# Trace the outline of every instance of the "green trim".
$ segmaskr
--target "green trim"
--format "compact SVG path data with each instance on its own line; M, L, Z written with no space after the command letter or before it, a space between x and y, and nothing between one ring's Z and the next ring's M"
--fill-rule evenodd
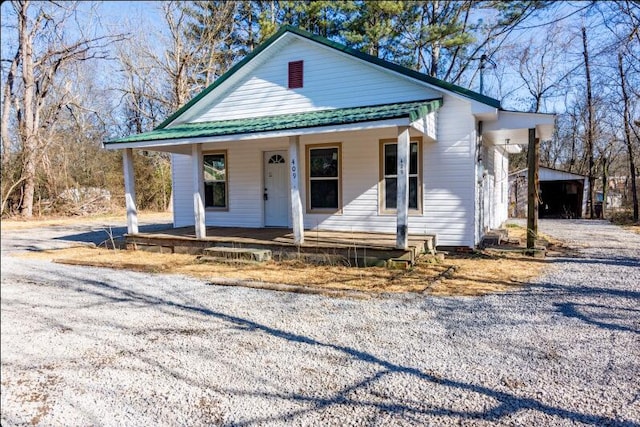
M417 120L424 116L437 110L441 107L443 103L442 99L437 99L439 100L434 100L426 104L424 104L413 110L409 112L409 117L412 122Z
M212 84L205 89L161 123L156 129L163 129L217 87L227 80L241 68L286 33L289 32L345 53L360 59L406 76L444 89L499 109L501 105L499 100L486 96L470 90L415 71L348 47L344 45L295 27L287 25L281 27L278 31L236 64Z
M442 106L442 98L435 99L359 107L354 107L269 116L196 123L186 123L162 129L156 129L152 131L105 142L105 145L151 141L227 136L242 134L256 133L349 124L398 118L404 118L408 119L421 112L433 112Z

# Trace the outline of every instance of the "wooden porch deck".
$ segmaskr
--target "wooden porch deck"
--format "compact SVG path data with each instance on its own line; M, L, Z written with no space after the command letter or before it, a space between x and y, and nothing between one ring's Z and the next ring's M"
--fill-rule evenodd
M305 230L305 242L299 246L295 244L292 230L285 228L250 228L228 227L207 227L207 238L196 239L194 227L182 227L180 228L171 228L150 233L126 234L125 239L128 248L153 250L165 252L201 254L206 247L224 247L266 249L273 251L274 255L301 254L320 254L343 257L350 262L355 258L362 258L366 265L380 260L401 259L413 262L418 254L433 251L435 240L433 235L409 235L409 247L408 251L395 249L396 234L378 233L323 231ZM364 258L371 258L370 262Z

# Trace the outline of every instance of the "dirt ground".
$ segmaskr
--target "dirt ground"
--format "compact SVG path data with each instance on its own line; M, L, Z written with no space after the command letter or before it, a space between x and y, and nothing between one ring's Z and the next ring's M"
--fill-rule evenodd
M311 288L321 291L363 291L371 293L396 292L423 292L436 295L477 295L514 290L539 275L547 264L544 259L528 257L516 252L503 252L492 250L448 254L443 261L425 257L420 258L414 267L406 270L397 270L380 267L357 268L341 266L316 266L297 261L272 261L258 264L234 263L229 262L203 263L196 256L180 254L166 254L137 251L113 250L84 247L77 247L28 253L28 257L44 258L61 263L140 271L182 274L222 284L236 284L281 290L307 291Z
M258 264L218 263L203 263L196 256L177 254L164 254L141 251L112 250L82 246L78 247L31 251L23 256L42 258L61 263L138 271L182 274L221 284L246 286L299 292L340 294L339 291L361 292L372 295L390 292L422 292L435 295L481 295L517 289L541 274L547 262L544 258L530 258L515 250L519 247L511 244L510 251L488 250L465 253L448 253L443 260L425 257L420 258L415 266L407 270L394 270L381 267L357 268L341 266L316 266L297 261L274 261ZM2 231L25 230L36 227L48 227L52 229L69 226L103 227L107 224L120 224L124 218L124 211L111 214L90 217L70 218L48 218L36 221L12 220L2 220ZM171 213L141 212L139 216L140 220L148 223L171 222ZM513 225L508 228L510 239L526 240L524 228ZM562 248L561 242L551 240L551 249Z

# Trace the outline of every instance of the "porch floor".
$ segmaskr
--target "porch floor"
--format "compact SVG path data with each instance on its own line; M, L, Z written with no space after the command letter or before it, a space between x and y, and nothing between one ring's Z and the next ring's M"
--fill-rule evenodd
M195 235L195 229L192 227L170 228L149 233L127 234L124 239L128 247L180 253L201 253L204 248L214 247L261 248L284 252L319 253L341 255L347 258L353 257L353 251L362 257L365 250L368 256L380 259L403 258L414 260L415 256L434 247L434 235L409 235L409 251L395 249L396 234L386 233L347 232L305 230L304 243L298 247L295 243L292 230L287 228L251 228L229 227L207 227L207 237L198 240Z

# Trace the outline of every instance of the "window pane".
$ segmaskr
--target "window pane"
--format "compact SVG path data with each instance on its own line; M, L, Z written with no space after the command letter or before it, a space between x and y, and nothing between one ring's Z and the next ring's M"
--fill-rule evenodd
M397 178L385 178L385 209L395 209L397 201Z
M226 182L207 182L204 184L205 190L205 207L226 207Z
M418 207L418 181L417 177L410 177L409 180L409 208L412 209L417 209Z
M322 208L338 209L338 179L334 180L314 180L310 181L310 193L311 209Z
M393 175L397 174L397 144L384 144L384 175Z
M396 209L397 203L397 178L385 178L385 209ZM409 177L409 209L418 209L418 181L417 177Z
M204 155L204 181L223 181L226 179L226 175L225 154L212 154L210 155Z
M310 149L310 177L338 177L338 148L328 148L326 149Z
M413 141L410 145L410 164L409 173L412 174L417 174L418 166L418 144L414 142Z

